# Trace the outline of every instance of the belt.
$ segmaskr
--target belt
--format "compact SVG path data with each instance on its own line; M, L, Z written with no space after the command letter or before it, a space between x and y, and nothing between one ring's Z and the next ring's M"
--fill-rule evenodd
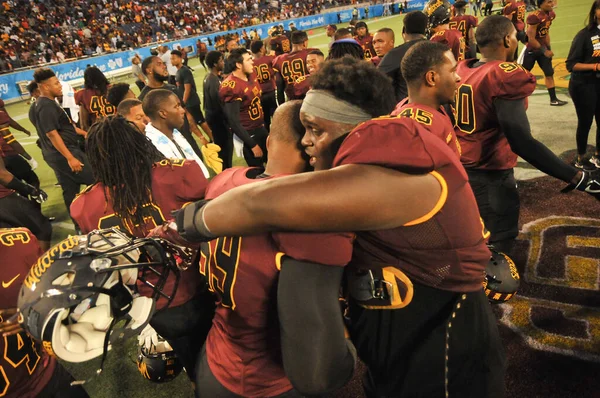
M361 306L368 309L384 309L389 310L402 308L408 305L412 301L413 293L413 285L407 275L397 268L390 266L381 268L349 270L347 273L348 291L349 295Z

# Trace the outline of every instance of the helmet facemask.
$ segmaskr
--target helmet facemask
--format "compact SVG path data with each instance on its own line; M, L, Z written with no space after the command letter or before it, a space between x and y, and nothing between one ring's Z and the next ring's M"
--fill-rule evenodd
M152 317L155 307L155 301L160 297L166 298L170 303L176 291L179 279L176 256L166 249L170 247L161 240L131 238L116 228L91 232L86 236L72 236L52 248L40 258L30 271L19 294L20 323L36 339L42 342L47 351L68 362L84 362L102 355L100 373L108 351L115 342L122 341L139 333ZM140 296L136 291L137 280L152 288L152 297ZM177 281L169 292L163 291L167 278L173 271ZM158 276L158 283L150 284L143 276L146 272Z

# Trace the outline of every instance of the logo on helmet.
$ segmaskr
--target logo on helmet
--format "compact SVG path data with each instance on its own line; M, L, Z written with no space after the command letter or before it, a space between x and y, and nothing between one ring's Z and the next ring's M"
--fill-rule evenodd
M68 251L79 245L80 241L78 236L71 236L53 247L42 256L38 260L32 267L29 273L25 279L24 284L27 288L31 289L34 284L40 282L40 278L53 263L58 258L63 254Z

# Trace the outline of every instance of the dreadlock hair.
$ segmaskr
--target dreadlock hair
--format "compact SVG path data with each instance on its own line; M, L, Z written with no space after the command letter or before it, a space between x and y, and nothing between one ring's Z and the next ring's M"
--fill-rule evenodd
M86 68L84 75L84 87L87 89L93 90L102 95L106 95L109 82L108 80L101 70L94 66Z
M90 128L86 141L86 153L94 174L95 181L104 185L104 193L107 203L111 203L116 215L120 218L123 224L128 230L132 231L138 226L144 226L145 205L152 203L152 170L154 162L166 159L144 134L140 134L137 128L121 116L112 116L100 120Z
M339 59L348 56L361 60L364 59L364 52L361 46L353 39L341 39L332 43L328 56L327 60L334 59Z

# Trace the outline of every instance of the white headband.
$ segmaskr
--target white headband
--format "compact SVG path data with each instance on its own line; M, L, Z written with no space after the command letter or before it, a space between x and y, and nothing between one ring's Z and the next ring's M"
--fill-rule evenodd
M310 89L306 95L301 108L302 112L331 121L346 124L358 124L368 120L372 119L372 116L364 111L360 108L336 97L328 91Z

